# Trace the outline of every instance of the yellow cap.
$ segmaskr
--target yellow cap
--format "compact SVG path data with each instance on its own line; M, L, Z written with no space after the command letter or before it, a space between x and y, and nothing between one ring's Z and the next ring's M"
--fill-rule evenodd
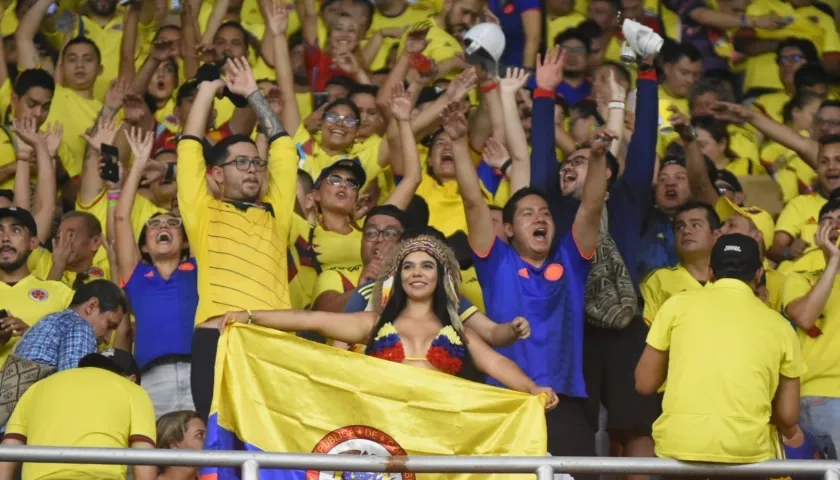
M765 249L769 249L773 242L773 238L775 231L775 223L771 215L764 210L758 207L739 207L727 198L721 197L715 206L722 222L724 222L733 215L739 215L748 219L762 232L763 236Z

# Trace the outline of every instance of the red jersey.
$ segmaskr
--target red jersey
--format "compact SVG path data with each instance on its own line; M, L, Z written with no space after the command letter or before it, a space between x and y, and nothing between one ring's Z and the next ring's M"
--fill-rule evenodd
M332 57L324 53L318 45L311 45L304 43L304 56L307 73L313 93L324 92L328 81L335 76L344 76L352 78L355 77L344 71L333 61Z

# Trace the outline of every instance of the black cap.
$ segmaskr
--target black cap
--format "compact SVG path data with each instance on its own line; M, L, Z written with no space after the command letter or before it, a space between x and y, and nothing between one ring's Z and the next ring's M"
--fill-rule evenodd
M0 208L0 219L9 218L14 218L20 222L22 226L26 227L30 232L30 236L37 236L37 225L31 213L27 210L19 207L12 206L5 208Z
M743 192L742 186L736 176L730 171L725 169L723 170L717 170L717 176L716 181L721 181L726 183L732 187L734 192Z
M314 184L316 189L324 179L337 169L345 169L350 171L361 187L365 185L366 181L366 173L358 158L347 158L338 160L331 165L321 171Z
M92 353L85 356L79 361L78 367L93 367L102 368L126 376L135 375L139 384L140 379L140 369L132 354L124 350L111 348L98 353Z
M369 219L377 215L389 216L397 220L402 225L403 229L407 228L406 212L398 207L388 204L374 206L368 212L363 223L363 227L367 225Z
M762 267L761 254L758 243L754 238L738 233L722 235L714 245L711 254L710 266L716 278L745 278L755 274L758 269Z

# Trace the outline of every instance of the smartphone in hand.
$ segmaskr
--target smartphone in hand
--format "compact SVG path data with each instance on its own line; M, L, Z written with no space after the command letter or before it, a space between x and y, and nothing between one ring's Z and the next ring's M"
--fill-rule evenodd
M114 183L118 183L120 179L119 176L119 151L115 146L102 143L101 148L101 154L103 158L103 165L101 169L100 176L103 180Z
M317 93L313 93L313 110L317 110L328 102L328 93L324 92L319 92Z

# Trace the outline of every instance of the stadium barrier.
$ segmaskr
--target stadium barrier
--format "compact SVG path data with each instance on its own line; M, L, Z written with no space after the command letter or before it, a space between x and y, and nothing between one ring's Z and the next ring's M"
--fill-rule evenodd
M142 449L66 448L56 447L0 446L0 461L51 463L186 466L241 467L241 480L258 480L260 468L302 470L403 473L485 473L537 474L537 480L553 480L555 473L580 474L645 474L691 476L758 476L769 477L792 476L823 476L824 480L840 480L840 461L812 460L778 460L742 465L716 465L679 462L671 459L596 457L512 457L450 456L394 457L248 452L240 451L198 451Z

